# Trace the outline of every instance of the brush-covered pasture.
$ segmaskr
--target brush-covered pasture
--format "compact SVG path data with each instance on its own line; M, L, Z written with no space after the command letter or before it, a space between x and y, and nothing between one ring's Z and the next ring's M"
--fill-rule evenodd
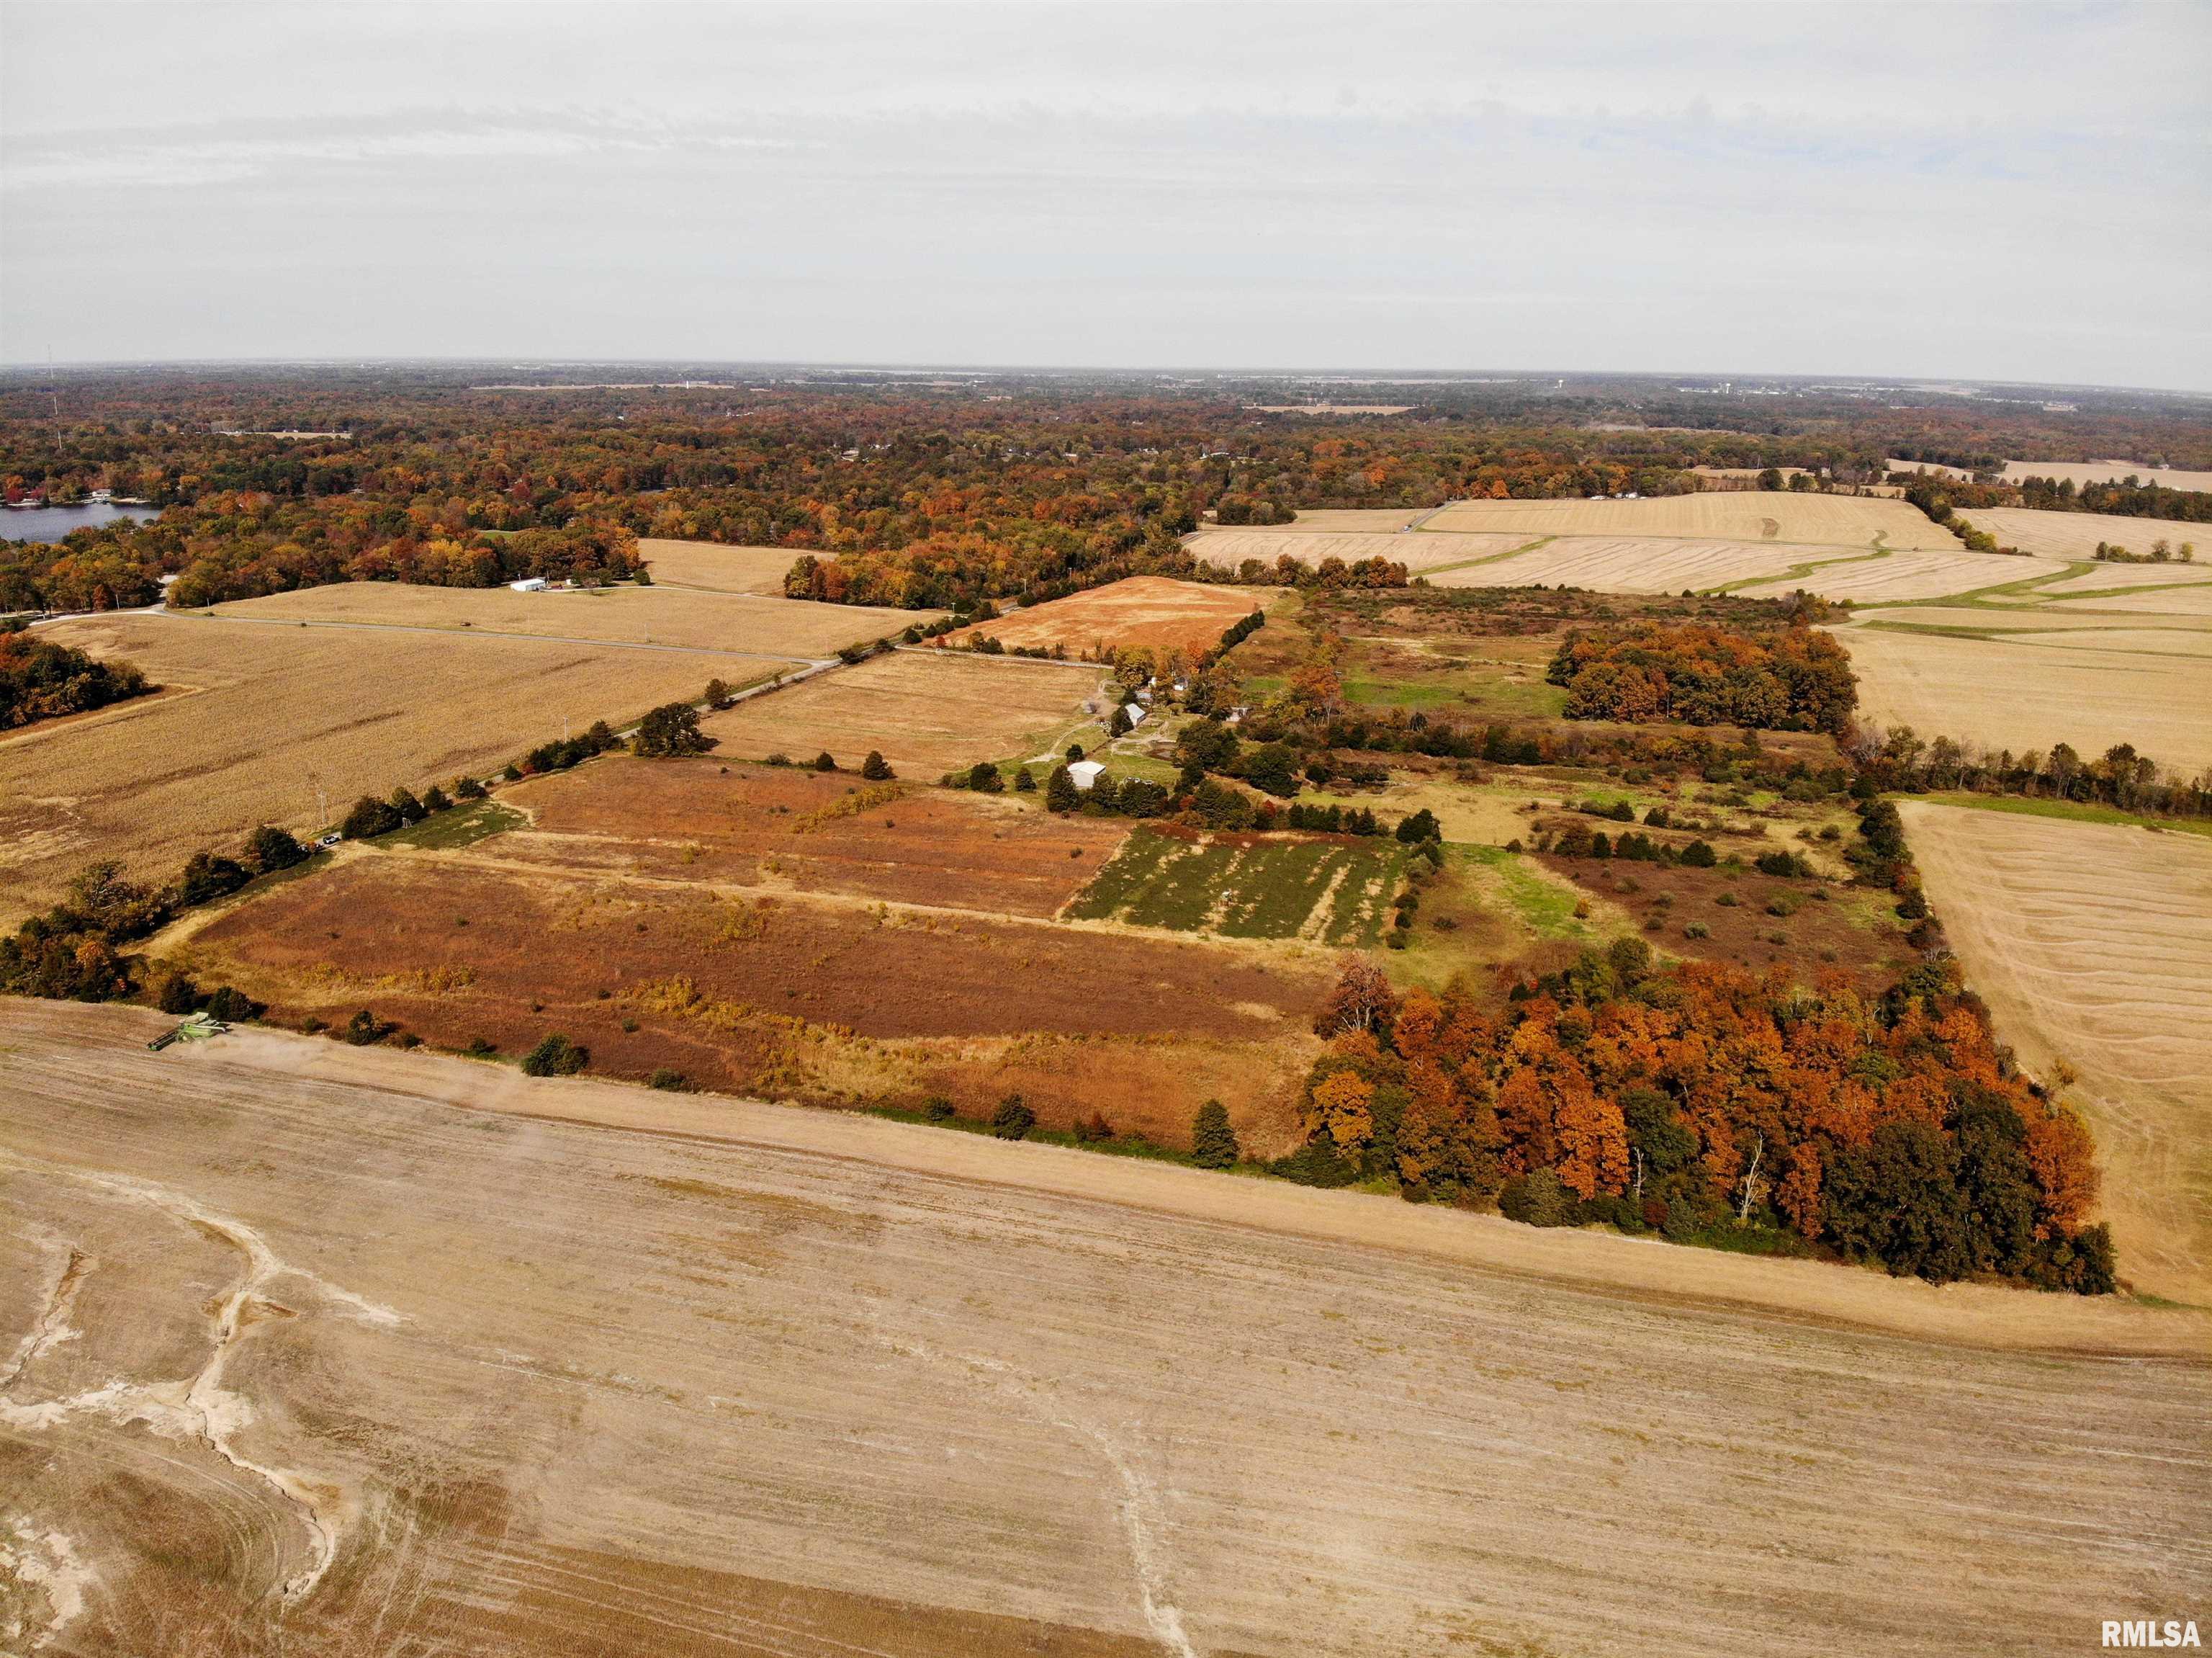
M1048 1127L1103 1112L1118 1128L1179 1143L1203 1099L1218 1096L1259 1142L1283 1139L1290 1070L1312 1040L1306 1029L1329 976L1328 958L1264 957L1206 942L924 909L848 897L583 874L470 857L373 851L247 899L167 948L199 978L237 984L289 1024L315 1018L339 1027L363 1006L436 1047L459 1051L479 1043L513 1058L555 1031L588 1048L593 1072L639 1081L673 1070L696 1086L837 1104L920 1104L933 1094L985 1117L1008 1091L1021 1092Z
M554 870L635 876L659 881L836 894L913 905L1049 917L1112 856L1127 832L1127 823L1074 814L1056 818L1004 796L940 789L903 779L871 783L854 775L720 761L711 757L668 762L615 757L569 771L525 781L500 797L530 818L484 851L503 862Z
M728 755L758 759L780 753L803 763L825 751L850 770L870 751L880 752L895 769L915 777L930 777L983 759L1026 757L1040 753L1060 734L1086 722L1085 702L1097 702L1106 680L1103 669L962 652L911 649L894 652L742 704L702 720L702 728Z
M1379 942L1404 866L1405 849L1393 842L1351 837L1217 835L1147 826L1134 830L1115 858L1066 910L1071 918L1118 922L1134 926L1261 939L1294 939L1328 946L1371 947Z

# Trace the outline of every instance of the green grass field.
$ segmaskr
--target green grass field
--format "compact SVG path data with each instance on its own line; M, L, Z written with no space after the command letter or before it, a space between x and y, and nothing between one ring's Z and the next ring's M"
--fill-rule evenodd
M1066 911L1074 919L1115 919L1136 925L1254 938L1309 937L1330 945L1371 947L1379 941L1403 869L1405 849L1390 840L1352 844L1305 839L1261 842L1248 846L1194 843L1139 827Z
M443 812L380 838L375 844L380 846L406 846L426 850L453 850L470 845L527 822L526 814L515 808L489 799Z

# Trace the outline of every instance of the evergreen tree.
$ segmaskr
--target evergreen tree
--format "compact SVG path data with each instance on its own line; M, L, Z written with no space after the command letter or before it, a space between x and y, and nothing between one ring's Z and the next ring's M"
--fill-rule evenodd
M1218 1100L1210 1099L1196 1110L1192 1130L1193 1161L1198 1167L1218 1169L1231 1167L1241 1159L1241 1149L1224 1106Z

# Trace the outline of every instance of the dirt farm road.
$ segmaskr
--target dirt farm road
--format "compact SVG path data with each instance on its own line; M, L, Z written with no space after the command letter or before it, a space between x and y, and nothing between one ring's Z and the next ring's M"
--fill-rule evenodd
M2101 1618L2200 1614L2212 1585L2212 1375L2201 1316L1710 1256L865 1119L580 1081L534 1083L501 1069L260 1033L149 1054L161 1021L139 1010L0 1003L0 1648L76 1654L942 1654L2089 1652Z

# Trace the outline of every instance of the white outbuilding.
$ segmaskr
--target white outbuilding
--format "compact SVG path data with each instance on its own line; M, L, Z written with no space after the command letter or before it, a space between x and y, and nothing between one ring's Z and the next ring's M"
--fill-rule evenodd
M516 581L508 584L512 590L520 593L535 593L547 590L549 584L544 577L534 577Z
M1107 768L1101 763L1086 759L1070 764L1067 768L1071 782L1078 790L1089 790Z

